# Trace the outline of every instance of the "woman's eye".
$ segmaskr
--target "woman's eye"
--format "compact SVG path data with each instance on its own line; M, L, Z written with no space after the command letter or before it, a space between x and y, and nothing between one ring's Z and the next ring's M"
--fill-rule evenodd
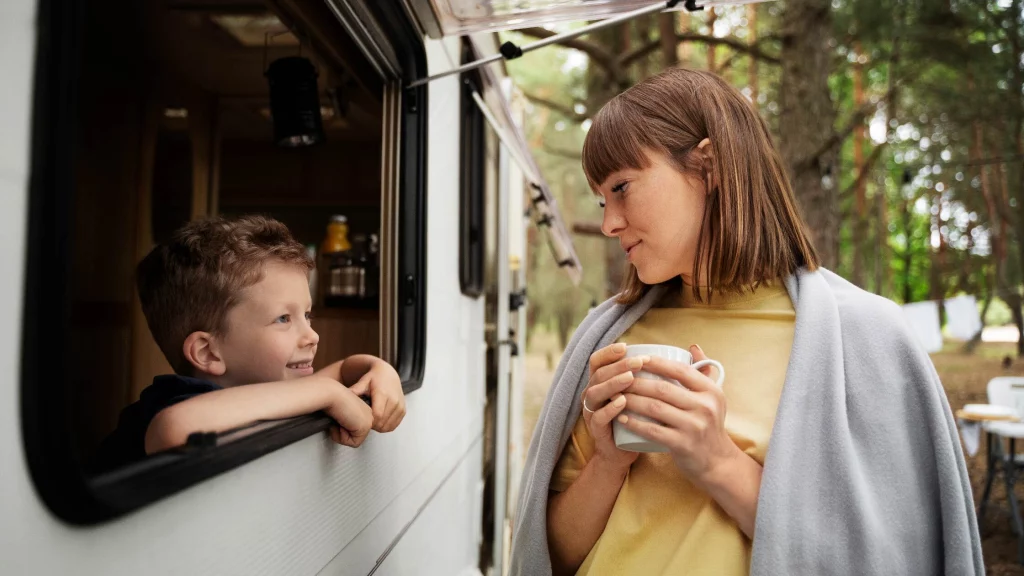
M307 321L312 319L313 316L311 312L306 312L305 315L305 317Z
M628 183L627 182L623 182L623 183L618 184L610 190L614 193L620 193L624 192Z
M280 316L275 319L275 323L288 323L290 320L290 316L289 314L285 314Z

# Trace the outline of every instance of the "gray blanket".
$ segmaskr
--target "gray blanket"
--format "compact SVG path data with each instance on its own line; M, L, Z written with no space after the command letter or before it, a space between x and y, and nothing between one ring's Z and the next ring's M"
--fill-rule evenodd
M970 484L956 429L941 383L927 354L915 343L897 304L859 289L826 269L810 273L803 271L785 281L796 311L795 335L787 374L766 458L756 520L751 566L753 576L804 575L926 575L971 576L985 573ZM551 575L546 525L546 514L551 476L580 412L580 397L588 379L588 360L592 352L613 342L661 297L665 289L656 287L630 308L607 301L592 311L579 327L562 358L531 441L515 518L511 574L525 576Z

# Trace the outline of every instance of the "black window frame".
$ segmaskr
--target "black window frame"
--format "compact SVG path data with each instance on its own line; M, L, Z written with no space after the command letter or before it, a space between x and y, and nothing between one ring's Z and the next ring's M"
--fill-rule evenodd
M483 83L478 71L468 71L460 75L461 91L460 147L460 250L459 263L461 292L467 296L478 298L484 293L485 279L486 222L485 218L486 158L486 119L473 98L473 92L483 95ZM474 60L474 54L470 42L463 40L462 56L461 61L465 64Z
M66 327L71 319L68 292L70 265L69 234L75 193L74 168L78 73L86 3L39 0L31 133L31 146L20 380L20 415L26 462L38 495L54 515L71 525L91 525L123 515L328 428L332 421L321 413L257 425L219 435L215 444L201 442L159 454L108 473L90 476L73 452L69 419L55 415L53 398L66 396L71 385L64 372L71 369L53 355L69 349ZM426 273L427 86L403 90L399 145L398 230L396 285L391 293L397 300L395 365L406 393L421 388L425 364ZM399 0L375 0L366 4L388 34L402 65L403 83L426 75L426 56L421 35L409 20Z

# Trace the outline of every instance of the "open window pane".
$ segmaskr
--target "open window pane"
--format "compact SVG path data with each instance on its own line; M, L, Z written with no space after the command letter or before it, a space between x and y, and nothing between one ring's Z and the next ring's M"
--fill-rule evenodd
M560 22L602 19L654 4L656 0L413 0L413 4L429 3L442 33L446 35L459 35L487 31L511 30ZM743 4L765 0L697 0L696 7ZM676 10L683 9L681 1Z
M477 73L471 72L462 75L460 146L461 150L460 195L460 284L463 294L476 298L483 293L484 279L485 224L484 220L485 189L485 132L486 122L472 95L482 91L482 81ZM468 41L463 46L463 63L474 60L474 54Z

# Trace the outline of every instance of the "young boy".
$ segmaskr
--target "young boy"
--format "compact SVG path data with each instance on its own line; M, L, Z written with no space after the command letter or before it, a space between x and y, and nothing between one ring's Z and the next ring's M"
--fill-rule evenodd
M193 432L223 432L257 421L292 417L323 410L340 425L331 432L335 442L354 447L361 445L371 428L379 432L394 431L405 415L405 401L399 377L393 368L381 359L367 355L352 356L314 373L312 366L319 338L310 324L311 301L307 276L315 264L282 223L265 217L249 216L231 220L216 218L188 224L144 258L137 267L137 284L143 311L153 337L176 373L157 377L136 402L122 411L117 429L102 443L95 466L104 471L185 443ZM371 407L359 397L366 393L370 396Z

